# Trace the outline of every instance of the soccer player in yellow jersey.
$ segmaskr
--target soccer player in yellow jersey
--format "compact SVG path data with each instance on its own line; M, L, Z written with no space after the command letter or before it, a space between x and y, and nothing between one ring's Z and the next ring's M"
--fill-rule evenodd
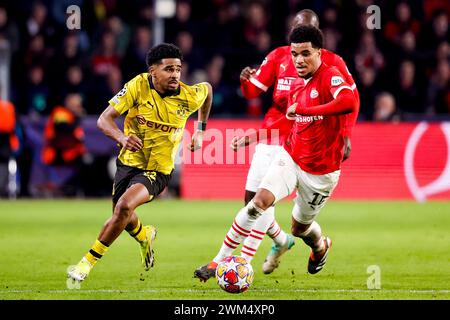
M174 45L165 43L154 47L147 54L146 60L149 72L140 74L125 84L124 88L109 101L109 105L99 118L97 124L102 131L122 147L117 160L117 170L114 181L112 198L113 202L113 215L105 223L92 247L76 266L69 268L68 277L79 282L83 281L96 263L105 253L117 237L125 230L139 242L143 267L147 271L153 266L154 258L152 245L156 235L156 227L149 225L143 226L135 212L137 207L152 200L167 186L174 168L174 158L183 135L183 131L188 117L198 109L198 127L188 147L192 152L202 147L202 139L212 102L212 86L205 82L190 86L181 82L182 54L179 48ZM114 119L128 111L124 121L124 132L115 124Z

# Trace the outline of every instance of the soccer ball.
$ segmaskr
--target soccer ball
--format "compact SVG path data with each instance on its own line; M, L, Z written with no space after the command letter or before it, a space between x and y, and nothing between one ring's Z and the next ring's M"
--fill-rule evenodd
M216 276L218 285L225 291L229 293L240 293L245 292L249 288L252 283L254 277L254 273L251 264L247 262L245 258L238 256L228 256L223 260L219 263L216 269Z

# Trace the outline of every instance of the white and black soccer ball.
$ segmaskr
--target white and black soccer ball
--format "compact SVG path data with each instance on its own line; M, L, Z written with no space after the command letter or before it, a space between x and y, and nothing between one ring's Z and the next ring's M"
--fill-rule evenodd
M229 293L240 293L245 292L249 288L253 281L254 277L254 273L251 264L247 262L245 258L238 256L228 256L223 260L219 263L216 269L216 277L218 285L225 291Z

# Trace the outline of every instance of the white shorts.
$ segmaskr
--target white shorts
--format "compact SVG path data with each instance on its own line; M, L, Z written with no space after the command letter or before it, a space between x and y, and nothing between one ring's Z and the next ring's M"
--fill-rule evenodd
M297 195L295 199L296 206L296 210L293 210L293 218L300 223L304 224L308 224L312 223L331 195L338 182L340 174L340 169L324 175L313 175L302 170L293 160L284 148L278 152L269 169L263 179L259 187L269 190L275 197L275 203L288 196L297 188Z
M248 172L246 184L245 189L249 191L256 192L260 183L267 172L269 168L271 163L280 150L283 150L283 147L278 145L269 145L260 143L256 145L249 171Z

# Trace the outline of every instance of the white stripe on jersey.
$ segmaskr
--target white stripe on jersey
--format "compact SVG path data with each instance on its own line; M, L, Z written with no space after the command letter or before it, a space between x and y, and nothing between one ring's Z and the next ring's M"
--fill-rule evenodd
M268 89L268 87L260 82L256 79L252 77L251 79L250 77L250 82L252 83L259 88L264 91L267 91Z
M333 97L335 100L340 91L344 89L348 89L352 91L353 91L351 87L347 86L342 86L340 87L334 92Z

